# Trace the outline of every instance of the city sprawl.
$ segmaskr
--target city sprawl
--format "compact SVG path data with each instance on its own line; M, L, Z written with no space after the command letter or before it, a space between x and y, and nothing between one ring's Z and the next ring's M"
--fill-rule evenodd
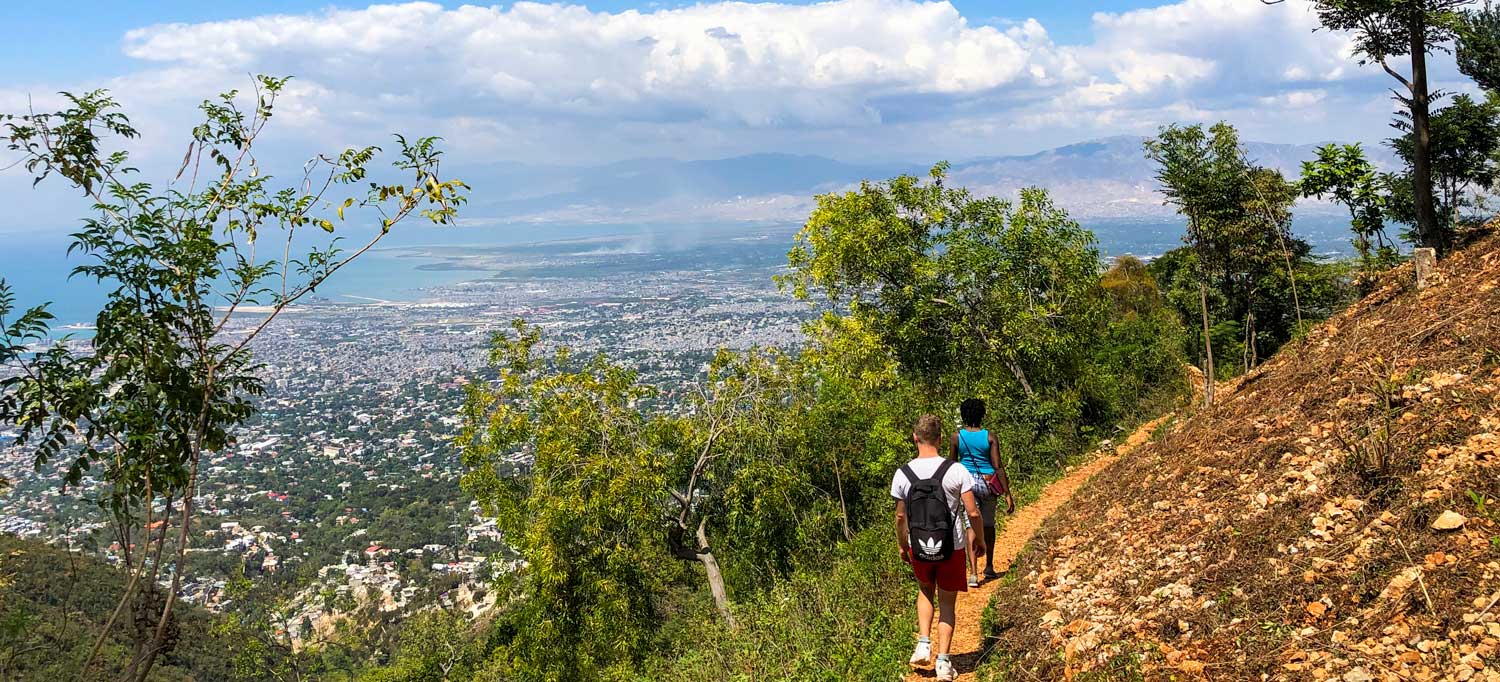
M754 240L671 251L617 251L563 243L445 253L416 249L409 253L428 270L474 270L469 281L425 288L402 301L322 297L290 309L253 345L268 387L257 417L228 448L205 456L185 580L184 598L215 611L233 602L224 586L242 575L277 587L299 613L287 626L295 638L329 626L328 613L360 606L395 612L435 603L479 613L493 603L488 577L514 566L496 527L459 488L462 466L454 443L466 384L484 380L487 340L519 317L543 329L546 342L605 354L636 369L642 381L655 387L658 408L673 409L682 386L702 372L716 349L791 345L815 311L778 290L772 279L784 261L784 247ZM98 479L86 476L81 486L63 489L57 470L34 471L29 447L15 443L16 432L0 432L0 474L14 483L0 498L0 532L42 539L119 563L126 552L94 501L103 492ZM225 334L243 334L261 319L258 313L236 314ZM82 352L87 343L68 340Z

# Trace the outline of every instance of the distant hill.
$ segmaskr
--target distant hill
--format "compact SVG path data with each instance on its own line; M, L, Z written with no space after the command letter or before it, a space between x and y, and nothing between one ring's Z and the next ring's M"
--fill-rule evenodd
M1337 680L1494 680L1500 629L1500 353L1500 236L1444 258L1437 284L1417 292L1410 264L1391 272L1383 287L1281 350L1271 361L1230 384L1215 407L1193 411L1105 470L1044 525L991 602L989 663L1001 680L1013 669L1026 679Z
M807 216L815 194L849 188L866 179L885 179L901 173L923 174L936 159L910 164L851 164L819 156L770 153L711 160L636 159L596 166L551 166L504 162L453 170L476 188L476 201L466 213L472 223L539 222L597 223L798 222ZM1171 214L1157 195L1150 162L1143 155L1141 137L1119 136L1074 144L1027 155L983 157L952 164L952 181L983 193L1009 196L1025 185L1048 188L1060 204L1076 216L1087 218L1155 217ZM1289 145L1251 142L1246 144L1251 157L1295 177L1302 162L1314 156L1317 145ZM1391 160L1382 148L1370 151L1377 163L1389 165Z
M982 158L955 165L952 175L955 183L989 194L1008 195L1025 186L1039 186L1049 190L1057 202L1078 217L1112 218L1169 215L1173 210L1162 205L1162 197L1157 193L1153 166L1143 153L1144 138L1137 136L1117 136L1069 145L1029 155ZM1246 142L1247 153L1255 162L1280 170L1289 178L1298 177L1301 163L1314 157L1320 144L1296 145ZM1367 150L1377 165L1392 165L1391 156L1383 149Z
M815 194L849 186L865 178L883 178L915 171L916 167L858 166L819 156L770 153L711 160L634 159L597 166L576 167L503 163L452 170L475 188L475 200L466 211L470 223L614 223L781 222L804 219Z

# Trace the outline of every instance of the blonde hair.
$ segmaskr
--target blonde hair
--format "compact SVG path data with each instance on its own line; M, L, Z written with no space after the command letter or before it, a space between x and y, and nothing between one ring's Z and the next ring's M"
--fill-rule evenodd
M914 434L918 441L931 445L939 445L942 437L942 422L938 417L932 414L924 414L916 420L914 427Z

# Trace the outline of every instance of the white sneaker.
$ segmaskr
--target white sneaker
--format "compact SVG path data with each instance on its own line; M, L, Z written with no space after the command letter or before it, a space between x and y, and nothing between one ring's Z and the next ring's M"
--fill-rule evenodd
M952 682L957 679L957 674L950 660L946 659L937 659L935 666L935 678L942 682Z
M915 666L927 665L931 658L931 642L918 642L909 661L910 665Z
M971 588L977 588L980 584L977 575L969 575L967 585Z

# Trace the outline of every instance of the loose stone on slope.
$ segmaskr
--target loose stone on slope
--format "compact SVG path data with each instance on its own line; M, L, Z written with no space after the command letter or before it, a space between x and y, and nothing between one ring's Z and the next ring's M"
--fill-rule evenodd
M1464 526L1467 521L1467 518L1451 510L1446 510L1439 517L1432 522L1431 528L1435 530L1444 531L1455 530Z

